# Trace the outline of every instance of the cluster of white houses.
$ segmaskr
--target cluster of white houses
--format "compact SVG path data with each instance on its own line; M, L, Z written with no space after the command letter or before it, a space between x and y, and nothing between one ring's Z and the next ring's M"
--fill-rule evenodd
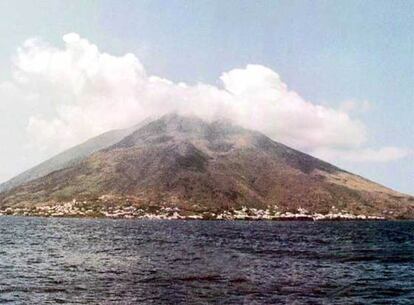
M296 213L288 212L278 212L275 208L269 209L259 209L243 207L239 209L228 211L223 211L219 213L207 212L193 213L195 212L182 211L177 207L170 207L166 206L150 211L149 210L131 205L127 206L89 205L80 203L75 201L51 205L42 205L28 208L22 207L0 209L0 215L29 216L58 217L102 217L118 219L194 219L239 220L308 220L312 221L327 220L380 220L385 218L373 215L356 215L343 211L339 211L335 210L326 214L314 213L310 213L304 209L298 209Z

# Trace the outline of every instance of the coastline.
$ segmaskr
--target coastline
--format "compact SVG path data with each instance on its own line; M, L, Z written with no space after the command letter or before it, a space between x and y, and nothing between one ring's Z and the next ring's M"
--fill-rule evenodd
M281 212L274 209L259 209L242 207L241 209L225 210L219 212L205 211L195 211L181 210L177 207L147 207L145 208L133 206L85 206L75 202L71 202L58 205L44 205L33 207L24 207L8 208L0 210L0 216L17 216L40 217L65 218L117 219L182 220L218 220L237 221L241 220L254 221L384 221L390 219L377 215L367 215L361 214L357 215L344 211L339 211L335 210L325 214L308 212L304 209L298 209L297 212Z

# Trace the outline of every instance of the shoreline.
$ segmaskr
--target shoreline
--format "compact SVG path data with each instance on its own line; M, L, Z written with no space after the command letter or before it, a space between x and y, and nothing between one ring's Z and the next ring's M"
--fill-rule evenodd
M296 213L288 212L281 212L266 210L262 210L253 208L249 209L244 207L240 210L222 211L220 213L207 211L202 212L188 211L182 211L176 207L161 207L155 211L130 206L124 207L113 207L108 209L104 207L82 208L77 208L70 205L57 205L53 206L42 206L30 209L26 208L8 208L4 210L0 210L0 216L29 217L58 218L97 219L120 219L143 220L201 220L224 221L305 221L312 222L335 221L374 221L405 220L402 218L387 218L376 215L356 215L345 212L331 212L326 214L314 213L310 213L302 209Z
M152 218L146 217L110 217L100 216L96 217L92 216L65 215L59 216L31 215L10 215L0 214L0 218L40 218L57 219L98 220L130 220L132 221L137 220L160 221L193 221L232 222L246 221L255 222L375 222L410 221L414 221L414 219L400 218L393 219L379 218L374 218L360 219L356 218L352 219L338 218L314 219L309 217L310 218L289 218L285 217L269 219L242 218L232 219L213 219L193 218L189 217L173 218L164 218L156 217Z

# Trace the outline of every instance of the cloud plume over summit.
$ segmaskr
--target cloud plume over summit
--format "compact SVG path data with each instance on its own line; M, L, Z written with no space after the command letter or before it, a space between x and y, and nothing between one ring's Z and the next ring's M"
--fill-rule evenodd
M290 90L277 73L269 68L259 65L250 65L223 73L219 78L221 82L219 86L202 83L189 84L179 83L157 76L149 75L138 58L131 53L121 56L116 56L100 51L97 46L75 33L70 33L63 36L64 48L59 48L39 39L28 39L18 50L13 60L13 76L11 80L0 87L0 96L12 95L14 105L24 104L32 110L27 119L26 129L33 147L54 153L107 130L130 126L149 116L158 116L171 112L196 115L208 120L219 118L228 118L245 127L258 130L278 141L310 153L322 151L328 156L352 158L359 149L363 149L368 136L366 128L362 122L351 117L349 112L315 104L302 98L298 93ZM404 151L397 148L379 149L382 158L375 158L376 150L365 150L366 156L373 155L372 161L381 161L404 157ZM370 161L368 156L363 161Z

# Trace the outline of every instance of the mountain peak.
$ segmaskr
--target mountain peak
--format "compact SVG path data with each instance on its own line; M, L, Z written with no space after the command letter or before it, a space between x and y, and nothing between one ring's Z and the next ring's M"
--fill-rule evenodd
M212 120L205 120L198 117L194 115L182 115L175 113L171 113L161 117L159 121L166 125L166 131L176 131L186 133L195 133L201 135L208 133L214 132L225 133L230 133L248 131L243 128L234 124L231 120L223 118L219 118Z
M253 133L239 126L235 125L229 120L216 120L209 122L198 117L189 115L180 115L175 113L171 113L163 116L141 127L118 143L114 147L122 148L151 143L158 143L170 140L181 141L183 140L214 143L229 140L231 137L252 135Z

